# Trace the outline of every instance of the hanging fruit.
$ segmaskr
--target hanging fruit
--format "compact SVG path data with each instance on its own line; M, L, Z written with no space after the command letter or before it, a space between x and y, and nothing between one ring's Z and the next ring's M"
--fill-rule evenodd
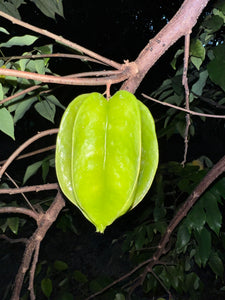
M158 146L153 117L146 106L127 91L119 91L107 101L100 93L83 94L75 98L67 108L62 118L57 138L56 149L56 172L61 189L68 199L79 208L86 218L95 225L97 231L103 233L106 227L111 224L119 217L135 207L143 198L151 186L158 164Z

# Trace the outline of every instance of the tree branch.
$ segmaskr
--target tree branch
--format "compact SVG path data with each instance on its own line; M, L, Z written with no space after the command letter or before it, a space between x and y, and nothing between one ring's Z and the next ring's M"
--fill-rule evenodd
M131 290L130 295L134 289L143 284L144 281L148 273L152 271L153 267L157 264L160 264L160 260L161 256L166 254L168 250L166 246L174 230L181 221L187 214L200 197L206 190L225 170L225 156L223 156L219 162L215 165L213 167L206 175L190 195L178 211L169 224L165 233L162 237L160 242L157 247L157 249L151 258L141 263L129 272L119 278L98 292L88 297L87 300L95 298L95 296L102 294L110 288L127 278L144 266L146 266L144 272L137 277L138 280Z
M202 11L209 1L210 0L185 0L181 7L175 15L167 25L152 39L149 42L146 46L141 52L135 61L138 67L138 72L136 75L132 76L122 85L121 89L131 91L129 92L134 93L146 74L155 63L178 39L187 34L189 34L196 23L198 18Z
M58 129L51 129L39 133L29 139L23 144L10 156L2 167L0 167L0 180L2 176L3 175L7 168L16 157L27 147L35 141L39 139L40 138L45 137L43 136L54 134L58 132Z
M225 170L225 155L213 167L206 175L197 186L184 203L180 208L169 224L166 231L158 245L158 248L152 257L153 259L147 266L144 271L140 280L135 287L139 285L143 284L144 280L149 272L151 272L153 267L157 264L161 256L166 254L167 252L166 246L174 230L181 221L187 214L200 197L207 189Z
M48 183L50 184L46 184L31 186L29 186L17 188L6 188L0 189L0 194L9 194L11 195L20 193L31 192L37 192L49 190L53 190L58 189L58 184L56 183ZM1 207L0 209L1 211Z
M64 38L48 31L32 25L17 19L1 11L0 12L0 16L1 16L6 19L11 21L13 23L28 29L34 32L40 33L40 34L48 37L56 41L56 42L67 46L82 53L84 53L91 57L92 57L116 69L120 69L122 65L118 63L104 57L94 52L83 47Z
M49 208L46 213L39 215L41 216L38 221L38 227L34 233L29 239L26 244L26 246L23 257L22 262L19 268L18 272L16 276L15 283L11 300L19 300L25 274L29 268L30 264L32 265L30 274L30 283L29 281L30 295L31 299L34 300L35 298L33 289L33 285L31 281L33 279L33 275L35 271L41 241L43 240L48 230L55 221L63 207L66 206L62 196L59 190L55 199ZM33 256L33 262L31 262Z
M50 146L49 146L36 150L26 153L15 158L15 160L18 160L26 158L32 156L45 152L53 150L56 148L56 145L52 145ZM0 161L0 166L6 162L8 160L6 159L2 161Z
M17 77L29 79L41 82L50 83L63 84L70 85L74 85L85 86L83 85L94 86L105 85L109 82L113 84L121 82L125 80L129 77L130 73L130 68L128 64L123 70L123 71L114 75L109 76L105 76L98 78L74 78L74 76L68 76L70 75L64 76L44 75L42 74L16 70L10 69L6 69L0 68L0 75L7 76Z
M188 79L187 75L189 58L190 38L190 33L189 33L185 35L185 43L184 60L183 75L182 79L182 83L184 87L185 91L185 106L186 110L190 110L189 101L189 97L190 91L189 93ZM188 149L188 138L189 130L191 123L190 115L188 112L186 115L186 126L184 136L184 155L183 160L181 164L184 166L186 162Z
M163 102L159 100L153 98L143 93L141 94L146 98L162 105L170 107L178 110L183 111L190 114L202 117L208 117L212 118L225 119L225 115L216 115L201 113L190 110L180 107L177 106L166 102Z
M10 214L14 213L19 214L23 214L28 216L32 218L33 218L37 223L39 214L32 210L20 207L1 207L0 210L0 214L5 214L5 213L9 214L10 212Z
M30 59L49 58L59 58L57 57L66 58L72 58L81 60L87 62L85 61L89 61L100 64L106 65L108 65L98 60L91 58L88 56L72 54L62 53L53 53L51 54L39 54L29 55L15 56L5 57L7 56L1 57L0 58L0 59L8 62L12 60L23 59Z
M8 101L16 98L20 96L28 93L34 90L36 90L40 88L42 86L40 85L35 85L33 86L32 86L17 93L4 99L0 101L0 105Z

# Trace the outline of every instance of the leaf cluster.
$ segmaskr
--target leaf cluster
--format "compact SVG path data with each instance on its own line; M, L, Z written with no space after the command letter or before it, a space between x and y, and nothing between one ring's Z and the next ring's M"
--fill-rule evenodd
M55 15L57 14L63 17L63 7L62 0L53 0L49 1L41 0L31 0L42 13L48 17L55 19ZM0 2L0 10L18 19L21 19L19 8L26 4L29 1L19 0L5 0Z
M223 114L225 107L225 99L224 95L225 89L225 62L224 58L225 48L224 41L225 37L224 32L225 17L224 8L224 3L218 1L212 11L199 26L196 35L192 37L190 45L188 77L188 81L190 92L189 100L190 102L190 110L200 113L205 113L215 115ZM184 52L183 48L177 50L171 63L172 68L176 71L174 76L165 80L158 89L151 94L152 97L167 103L182 107L185 95L182 83L182 79L183 69L182 60ZM160 120L163 124L158 133L158 138L165 136L169 139L173 134L178 134L184 137L186 124L185 116L185 112L180 112L173 108L169 108ZM192 119L190 130L190 135L194 136L196 131L195 124ZM206 120L205 116L201 116L202 123Z
M46 84L42 84L34 80L28 79L18 78L10 76L1 76L0 81L0 130L14 139L15 139L14 129L17 122L24 117L27 111L34 107L37 113L54 124L54 119L56 112L56 108L57 106L64 109L64 107L51 92L50 87ZM33 45L37 41L38 37L31 35L25 35L23 36L14 36L7 41L0 44L2 56L0 59L0 68L5 68L42 74L53 74L49 68L49 58L45 57L43 58L39 58L40 55L45 55L52 54L53 45L52 44L37 46L33 46L32 50L28 52L24 52L19 59L12 57L8 57L4 56L5 48L9 48L15 46L23 47ZM23 93L23 91L33 86L37 86L37 89ZM9 34L4 28L0 28L0 31ZM9 96L13 98L8 101L5 101Z

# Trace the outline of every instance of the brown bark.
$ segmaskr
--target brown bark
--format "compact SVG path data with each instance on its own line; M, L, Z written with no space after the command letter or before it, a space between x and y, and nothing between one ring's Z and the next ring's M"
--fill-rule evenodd
M122 85L121 89L127 90L134 93L147 73L160 57L180 38L185 35L191 33L192 29L196 23L198 18L209 1L210 0L185 0L181 7L175 15L171 20L154 38L150 40L146 46L141 52L137 58L135 62L139 71L136 75L132 76Z

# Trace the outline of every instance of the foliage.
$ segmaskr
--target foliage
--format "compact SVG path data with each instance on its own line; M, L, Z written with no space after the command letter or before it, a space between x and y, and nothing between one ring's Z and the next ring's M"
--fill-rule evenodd
M205 113L216 114L218 109L225 103L224 90L225 92L225 66L224 55L225 51L223 27L224 29L224 4L218 3L218 7L216 6L199 27L198 31L191 41L190 48L190 61L188 73L188 77L190 92L190 110L200 113ZM153 92L151 96L168 103L178 106L182 105L184 97L184 90L182 86L182 80L183 66L178 62L184 53L184 49L178 49L170 65L177 71L174 76L165 80L159 88ZM175 133L179 134L184 138L186 122L183 111L178 113L176 109L171 108L166 111L164 121L164 127L158 132L158 137L166 136L168 139ZM195 136L195 126L193 121L190 127L190 135ZM200 120L205 121L205 117L203 115Z
M200 198L186 217L181 222L171 238L168 251L163 257L161 262L153 268L153 272L148 274L143 285L143 290L133 294L133 299L150 299L150 297L166 297L168 289L178 299L200 299L224 297L225 230L223 223L223 201L225 197L225 177L221 175ZM146 198L148 203L139 210L139 215L132 220L132 229L123 231L118 237L109 243L110 249L115 244L122 249L121 256L130 267L135 267L153 255L160 239L166 231L167 225L183 202L201 180L213 164L209 157L204 156L187 163L184 168L177 162L171 161L160 164L152 189ZM200 113L217 114L219 109L224 109L225 95L224 25L225 21L225 5L223 1L215 4L211 13L207 15L196 30L191 42L188 77L190 90L190 110ZM14 140L17 125L21 120L25 120L28 113L33 109L39 122L46 119L50 127L57 113L61 115L64 107L52 93L49 85L31 80L6 76L0 76L0 101L37 84L39 88L1 104L0 109L0 130ZM79 295L75 299L82 299L102 289L115 279L115 275L94 277L79 269L71 269L66 259L52 259L39 261L36 273L36 288L39 298L65 300L74 300L75 288ZM49 67L49 58L31 58L35 54L53 54L53 44L43 44L38 37L31 35L11 37L0 45L3 56L0 60L0 67L46 74L54 74ZM171 63L176 74L163 82L151 95L161 101L179 106L183 105L185 95L182 86L182 63L184 48L177 50ZM169 107L157 123L159 143L173 138L177 135L185 137L185 113ZM21 184L32 182L37 174L38 182L47 182L49 178L55 178L54 169L54 153L32 159L17 182ZM59 231L60 239L72 232L72 239L87 233L75 225L72 211L63 211L57 221L54 229ZM4 218L0 216L0 232L16 236L27 230L28 223L26 218L10 216ZM33 1L44 14L53 18L56 13L63 16L61 1L52 1L46 12L42 1ZM109 290L98 299L126 299L128 292L128 287L119 285ZM18 7L25 1L15 1L11 0L0 3L0 10L14 12L13 16L19 17ZM35 197L30 200L31 204L44 210L48 207L54 197L50 193L41 198ZM13 59L4 56L6 49L11 49L14 45L23 50L22 57ZM0 206L21 206L22 200L8 198L1 198ZM195 136L198 124L191 119L190 138ZM12 185L5 176L0 187L5 188ZM6 28L0 28L1 34L10 35ZM224 128L224 123L218 120L217 125ZM203 125L206 119L203 115L200 121ZM25 291L22 299L28 299ZM59 291L56 299L55 290ZM144 270L140 268L138 275Z
M210 274L214 273L214 280L209 289L218 284L223 285L223 279L224 269L223 265L224 255L224 247L221 241L225 230L221 230L222 224L222 215L221 210L224 197L225 182L225 178L221 178L200 198L191 211L181 223L172 238L170 245L170 250L163 258L162 265L154 267L153 271L162 281L168 290L175 291L177 295L185 295L194 299L202 299L201 297L204 293L204 273L206 269ZM166 230L167 222L176 211L186 197L204 176L206 172L206 169L201 170L192 164L188 164L183 168L179 163L171 162L161 166L157 174L155 191L153 191L153 197L151 198L152 214L153 219L149 220L149 216L143 215L145 221L133 231L126 233L123 248L124 253L129 252L132 261L141 263L145 258L152 256L158 244L158 239ZM145 279L144 289L147 294L156 293L159 288L158 280L151 274ZM222 287L218 294L222 291Z
M12 96L32 86L40 86L40 89L28 92L27 94L23 94L3 104L0 110L0 115L2 116L0 126L0 130L7 134L14 139L14 125L25 116L26 112L33 107L41 116L54 123L54 119L57 106L64 109L64 106L59 102L55 96L50 93L50 87L46 84L40 85L40 82L31 80L7 76L1 76L0 81L0 101L10 95ZM24 71L35 72L41 74L52 74L52 73L48 66L49 62L49 58L38 59L26 58L32 55L46 55L52 53L53 46L50 44L47 45L39 46L33 48L32 52L24 52L19 60L12 60L6 57L2 57L0 60L0 67L5 68ZM28 35L23 36L15 36L7 41L0 44L2 53L4 53L4 49L14 46L30 46L38 39L36 36Z
M49 1L41 0L31 0L36 6L40 11L48 17L55 19L55 14L57 14L63 17L63 9L62 0L53 0ZM19 10L20 6L25 5L27 1L21 0L5 0L0 2L0 10L18 19L22 19L21 18Z

